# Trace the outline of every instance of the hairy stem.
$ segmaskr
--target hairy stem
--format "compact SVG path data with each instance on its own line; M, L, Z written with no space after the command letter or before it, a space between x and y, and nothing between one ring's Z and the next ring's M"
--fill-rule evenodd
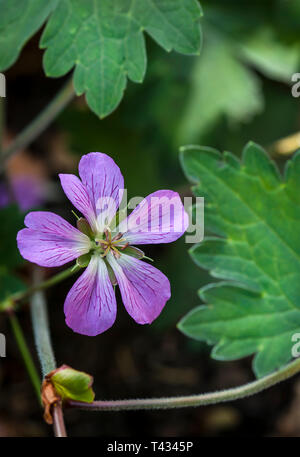
M112 411L150 409L165 409L201 406L236 400L250 396L260 392L278 383L291 377L300 371L300 359L297 359L281 369L267 376L250 383L230 389L208 393L177 397L161 398L138 399L114 401L96 401L92 403L77 402L71 400L67 403L69 407L93 411Z
M43 376L44 377L51 371L56 369L56 363L51 341L47 310L47 306L43 290L36 290L32 296L30 305L35 342ZM67 435L64 420L62 406L61 402L57 402L52 406L52 411L54 434L57 437L66 437ZM41 277L42 273L40 269L35 269L33 277L33 283L37 286L41 284Z
M37 291L32 295L30 309L36 347L41 366L43 377L56 368L56 363L52 347L47 312L47 307L43 291ZM35 270L34 277L34 282L39 281L41 274L40 270Z
M34 364L24 336L23 332L16 315L13 311L9 311L9 316L13 332L21 354L26 368L31 381L40 403L41 400L40 390L41 386L41 381L37 372Z
M27 146L40 135L53 120L74 97L75 95L72 79L71 78L55 97L37 117L22 131L8 148L3 151L2 158L5 161L11 157L21 149Z
M79 271L81 267L75 265L55 275L49 279L40 282L35 284L26 290L15 293L6 299L6 301L9 300L15 303L21 302L29 297L34 293L40 290L44 290L56 284L73 275ZM1 303L0 305L0 312L1 310Z

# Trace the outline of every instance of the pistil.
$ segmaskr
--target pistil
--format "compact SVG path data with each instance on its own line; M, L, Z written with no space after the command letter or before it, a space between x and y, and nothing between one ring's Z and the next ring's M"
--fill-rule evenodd
M119 233L112 237L111 232L109 228L106 228L104 231L105 239L95 239L96 246L100 246L103 251L101 254L101 257L107 257L105 256L109 253L110 249L115 257L116 258L120 258L120 254L119 250L122 250L126 248L129 244L123 237L122 239L123 234L119 232ZM125 242L124 246L119 246L119 244Z

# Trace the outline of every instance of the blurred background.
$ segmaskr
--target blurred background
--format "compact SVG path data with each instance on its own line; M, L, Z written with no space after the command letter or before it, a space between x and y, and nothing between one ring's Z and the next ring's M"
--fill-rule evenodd
M3 295L8 283L22 281L29 284L33 267L21 260L16 249L15 235L22 226L25 212L32 208L52 210L75 224L72 208L59 186L58 173L77 173L77 165L82 155L92 151L100 151L112 156L123 172L129 197L144 196L158 189L174 189L183 196L191 196L190 187L181 170L178 155L180 145L195 143L231 151L238 156L247 141L252 140L264 146L277 161L281 170L289 155L299 146L300 117L299 100L291 95L291 75L300 71L300 3L286 0L242 1L207 0L201 2L204 12L203 25L203 48L200 57L187 57L175 53L167 54L151 40L147 38L148 68L144 83L140 85L129 83L122 103L113 114L101 121L89 110L83 97L76 98L44 133L26 150L21 151L8 164L9 187L5 181L0 182L0 288ZM176 329L177 322L188 311L201 303L196 291L211 280L208 274L192 263L187 246L182 239L170 245L147 247L146 255L155 259L155 265L169 277L172 289L172 297L159 318L150 326L139 326L126 314L120 299L116 324L104 334L91 338L75 334L65 325L63 310L64 299L75 278L66 281L47 292L47 298L53 343L58 365L64 363L94 375L96 399L114 399L189 394L215 390L245 383L253 379L250 358L230 363L215 362L209 358L210 348L203 343L189 340ZM235 403L194 409L148 412L93 413L66 411L67 430L71 436L294 436L300 434L300 380L292 379L259 395ZM5 73L7 82L7 98L0 101L5 110L4 141L6 145L33 119L65 83L65 79L46 79L42 69L42 51L38 49L39 33L28 42L16 64ZM42 423L41 412L25 370L7 319L0 314L0 331L7 336L7 358L0 358L0 436L52 436L52 428ZM28 305L18 314L28 342L35 354ZM44 271L49 277L58 270Z

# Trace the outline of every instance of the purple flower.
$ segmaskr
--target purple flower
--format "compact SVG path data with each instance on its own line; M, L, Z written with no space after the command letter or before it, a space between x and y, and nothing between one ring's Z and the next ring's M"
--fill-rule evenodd
M26 211L42 205L45 199L45 190L42 181L35 176L31 175L17 175L11 179L11 183L13 191L14 196L18 204L21 211Z
M26 211L42 204L45 199L45 190L42 183L38 178L33 175L23 174L25 175L17 175L13 177L10 181L10 192L7 185L1 182L0 183L0 209L9 205L16 201L21 211Z
M70 290L65 300L64 309L67 325L78 333L92 336L102 333L113 325L116 317L116 300L113 285L118 284L126 310L135 321L140 324L151 323L160 313L171 294L168 278L156 268L140 259L144 257L144 253L132 244L168 243L176 240L184 233L188 225L188 218L178 194L169 190L160 190L149 195L136 207L126 219L121 220L121 211L117 213L124 192L124 180L119 168L109 156L98 152L85 155L81 158L79 165L80 179L74 175L64 174L59 175L64 192L76 208L83 214L84 219L78 220L78 230L60 217L50 212L30 212L25 219L26 228L19 232L17 238L19 250L24 258L41 266L56 267L78 258L79 264L87 263L87 267Z

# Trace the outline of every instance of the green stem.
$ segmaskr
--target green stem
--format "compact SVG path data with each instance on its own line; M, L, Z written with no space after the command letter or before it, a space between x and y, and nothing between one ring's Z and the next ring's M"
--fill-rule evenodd
M300 370L300 359L297 359L274 373L250 383L233 388L215 392L177 397L145 399L138 399L114 401L96 401L91 403L87 403L72 401L67 401L70 407L93 411L116 411L125 410L158 409L165 409L201 406L236 400L253 395L262 391L297 374Z
M48 317L47 312L47 307L43 291L38 291L33 294L31 301L31 306L30 306L33 329L36 347L41 366L43 377L51 371L56 368L56 363L52 347L50 334L49 329ZM36 269L35 276L35 281L39 279L40 271Z
M20 133L14 141L7 149L3 151L2 158L5 161L15 154L21 149L27 146L42 133L53 120L65 107L73 99L75 95L72 79L67 82L67 83L43 111Z
M29 350L26 343L22 329L16 316L13 311L9 311L9 316L13 332L21 354L28 373L36 393L38 398L39 402L41 401L41 393L40 395L41 382L35 367Z
M34 293L40 290L44 290L56 284L73 275L79 271L80 267L75 264L75 265L55 275L49 279L36 284L24 291L17 292L6 299L6 301L11 301L15 303L21 302L29 297ZM1 310L1 304L0 306L0 312Z

